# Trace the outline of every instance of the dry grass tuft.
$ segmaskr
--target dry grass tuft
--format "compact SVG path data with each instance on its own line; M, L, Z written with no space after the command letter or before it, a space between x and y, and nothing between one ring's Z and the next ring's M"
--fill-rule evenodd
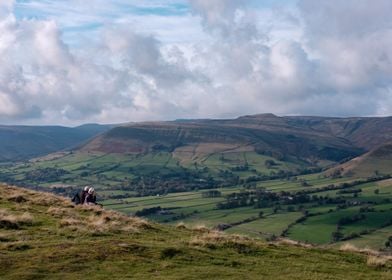
M392 256L388 255L384 255L382 252L374 250L367 248L361 249L349 243L344 243L339 249L340 251L353 252L365 254L367 255L367 264L369 267L373 267L380 268L386 266L387 263L392 261Z
M139 218L133 217L129 217L114 211L105 211L95 212L96 215L91 215L88 219L88 224L91 230L97 232L101 233L108 232L116 232L120 231L133 232L138 231L142 229L148 229L152 227L148 222Z
M256 246L254 242L250 239L244 236L238 235L227 235L219 231L209 231L209 232L193 237L189 243L190 245L195 246L199 246L214 249L218 247L224 247L237 249L240 253L248 253L252 251Z
M376 250L375 250L368 248L359 248L355 246L350 243L345 243L338 249L341 251L354 252L361 253L369 255L378 256L382 255L382 253Z
M71 217L75 215L69 208L58 207L54 207L52 206L48 208L47 213L55 217Z
M9 242L14 240L14 236L10 236L10 235L4 233L0 233L0 242Z
M21 226L26 225L32 225L34 220L32 215L30 213L26 212L21 215L16 215L11 213L5 209L0 209L0 228L11 229L19 229Z
M192 228L195 232L196 231L204 233L210 232L210 229L206 226L203 224L199 224Z
M19 203L23 203L27 201L28 201L24 196L20 195L15 195L17 196L12 196L8 198L8 200L14 202Z
M0 195L5 198L11 201L19 203L24 203L26 202L33 205L48 206L57 205L61 205L67 207L71 207L72 203L70 200L56 195L44 192L39 192L21 188L0 184Z
M145 220L144 220L140 218L132 217L133 218L129 218L129 223L133 226L139 229L146 230L150 229L154 229L154 226L150 223Z
M9 198L15 197L19 195L23 195L26 190L20 188L9 186L10 185L0 184L0 189L3 197L7 198L5 199L11 199Z
M72 204L68 199L57 196L47 193L39 192L41 193L35 192L30 194L31 201L30 202L35 205L44 206L61 205L62 207L69 206Z
M309 248L314 247L310 244L308 244L293 240L286 238L280 238L275 241L271 243L277 244L286 245L296 246L305 248Z
M77 208L85 208L85 211L90 212L90 216L86 217L69 216L60 220L60 227L67 228L73 231L77 231L82 233L97 234L101 234L121 232L138 232L143 229L148 229L152 227L148 222L139 218L128 217L115 211L106 211L101 208L93 206L79 207ZM55 214L60 215L69 211L68 209L61 209L53 208L47 210Z
M28 225L32 225L34 220L33 216L28 212L23 213L21 216L18 216L18 219L20 223Z
M81 220L73 218L63 218L60 222L60 226L62 227L69 226L73 226L80 225L82 223Z
M178 224L177 222L176 228L179 229L186 229L187 228L184 222L179 222Z
M391 259L385 256L375 256L371 255L367 257L367 264L369 267L373 267L380 268L386 266L386 265L390 260Z
M341 251L354 252L358 252L361 250L352 244L350 243L344 243L344 244L340 246L339 250Z
M87 228L85 223L84 223L80 220L73 218L63 218L60 222L60 228L66 228L72 231L75 231L80 233L88 231L85 229Z

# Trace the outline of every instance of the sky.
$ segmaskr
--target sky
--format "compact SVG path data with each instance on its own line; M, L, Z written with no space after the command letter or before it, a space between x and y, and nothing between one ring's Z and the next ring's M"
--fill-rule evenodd
M86 123L114 123L192 118L231 118L247 114L272 113L279 115L358 116L392 116L392 16L392 1L384 0L143 0L0 0L0 124L75 125Z

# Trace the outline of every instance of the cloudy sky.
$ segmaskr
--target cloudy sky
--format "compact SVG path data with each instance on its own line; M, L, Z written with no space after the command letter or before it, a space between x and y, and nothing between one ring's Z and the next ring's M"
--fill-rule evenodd
M180 118L225 118L248 114L271 112L280 115L377 116L392 115L392 1L386 0L143 0L0 0L0 124L53 124L76 125L89 122L110 123L150 120L168 120Z

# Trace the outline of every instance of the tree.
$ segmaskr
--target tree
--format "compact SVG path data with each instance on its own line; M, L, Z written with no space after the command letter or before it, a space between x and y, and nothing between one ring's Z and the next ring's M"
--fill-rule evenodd
M385 247L390 248L392 247L392 236L389 236L388 240L385 242Z
M377 196L379 193L379 189L375 189L374 192Z
M301 182L301 186L303 187L307 187L312 185L310 184L306 181L306 180L302 180Z
M342 240L340 239L344 236L343 235L340 231L336 231L332 233L332 237L333 241L338 242L336 241Z
M288 212L294 212L295 210L294 206L288 206L287 209Z
M265 165L268 169L271 168L276 165L275 161L268 159L270 160L265 160Z

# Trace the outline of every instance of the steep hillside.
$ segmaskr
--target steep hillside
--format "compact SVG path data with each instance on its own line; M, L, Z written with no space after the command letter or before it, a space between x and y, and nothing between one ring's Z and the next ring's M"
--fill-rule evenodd
M288 121L288 123L319 132L324 133L348 140L355 146L370 150L384 143L392 140L392 117L372 117L338 118L316 117L285 117Z
M137 218L127 217L118 213L93 207L76 207L62 198L51 195L0 185L0 279L190 279L371 279L390 279L392 275L392 265L389 257L370 252L362 254L278 243L266 243L239 236L226 235L206 229L202 227L192 230L179 226L175 228L152 224Z
M207 154L221 153L237 151L255 151L261 154L272 155L279 159L285 159L294 158L307 161L318 159L333 161L338 161L361 154L365 149L354 145L347 139L339 137L328 131L313 129L311 125L300 119L288 117L278 117L267 113L267 115L244 116L233 120L195 120L168 122L144 123L132 124L115 128L95 139L82 148L82 151L95 151L107 153L145 153L153 151L164 151L172 152L180 159L194 153L196 157L198 153Z
M382 145L375 148L363 155L353 159L332 169L333 170L328 171L328 174L335 174L340 173L343 175L353 175L357 176L366 177L381 174L392 174L392 141Z
M0 162L24 160L54 152L68 148L72 148L81 144L91 138L110 129L110 126L91 124L73 128L57 126L0 126Z

